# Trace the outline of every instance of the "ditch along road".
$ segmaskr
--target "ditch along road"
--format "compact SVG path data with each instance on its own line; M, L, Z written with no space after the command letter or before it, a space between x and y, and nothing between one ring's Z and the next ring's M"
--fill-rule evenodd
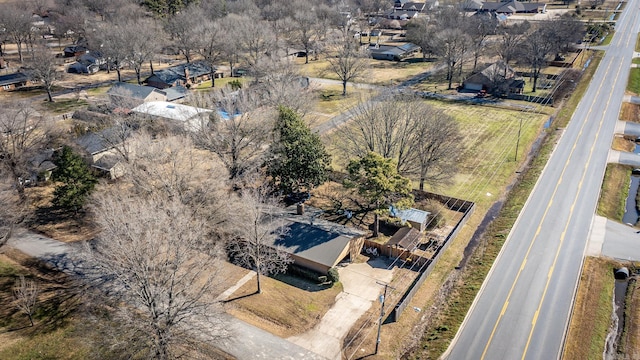
M230 334L229 338L214 345L240 360L267 360L271 359L292 360L302 359L317 360L326 360L326 358L302 347L244 322L229 315L223 315L227 318L224 321ZM80 244L67 244L24 229L17 229L14 235L8 241L7 245L28 255L46 262L61 271L73 276L82 277L83 272L82 265L78 266L80 255Z
M638 30L639 18L638 0L630 0L616 24L616 32L584 96L519 216L455 338L443 357L451 360L468 359L558 359L562 357L563 346L587 243L593 227L597 202L609 151L625 90Z

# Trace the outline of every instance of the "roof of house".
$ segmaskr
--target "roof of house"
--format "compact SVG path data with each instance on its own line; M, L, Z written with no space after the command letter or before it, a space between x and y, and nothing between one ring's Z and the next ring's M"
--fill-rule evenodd
M117 127L111 127L98 132L89 133L80 137L75 142L92 155L112 149L123 141L121 134L123 132Z
M102 156L99 160L95 162L92 166L101 170L107 171L111 171L121 160L121 158L115 155L104 155L106 156Z
M19 72L0 76L0 86L9 85L20 83L28 81L29 78L24 73Z
M493 82L505 79L511 79L515 77L516 73L512 68L502 61L497 61L484 69L478 73L471 76L464 81L466 83L482 83Z
M277 239L274 243L274 245L283 247L288 252L297 256L322 265L330 267L336 264L344 250L349 245L350 239L364 235L362 231L335 223L316 218L323 211L306 206L305 215L299 215L287 216L287 224L288 232L282 237ZM288 215L295 212L295 205L286 209L291 209Z
M161 81L167 84L172 84L178 80L186 80L185 73L185 69L188 69L189 77L197 77L205 75L210 73L211 69L207 63L203 62L193 62L178 65L161 70L154 71L153 75L150 76L147 80L155 77Z
M482 3L482 11L494 11L500 13L512 13L527 12L536 11L541 8L545 8L545 4L528 2L524 3L517 0L513 0L505 2L486 2Z
M421 11L425 8L426 4L423 2L407 2L403 4L402 5L402 9L405 10L414 10Z
M413 249L418 245L421 234L419 231L414 228L406 227L402 227L389 239L386 245L393 246L399 246L406 249Z
M189 90L182 86L177 85L179 86L175 86L164 89L161 91L166 94L166 98L169 102L177 100L183 98L187 96Z
M404 221L409 221L419 223L425 223L427 220L430 212L418 209L412 208L401 210L397 210L397 217Z
M401 45L395 46L397 45L380 45L376 47L369 47L369 52L373 54L391 54L397 56L402 56L409 53L419 50L419 46L412 43L406 43Z
M156 88L149 86L140 85L121 82L118 82L111 87L107 92L108 95L111 95L125 97L142 100L147 98L151 93L156 92L163 95L167 95L165 90L160 90Z
M151 101L142 104L132 109L132 111L137 113L160 117L173 120L182 121L187 121L197 116L207 114L213 112L213 110L195 107L163 101Z

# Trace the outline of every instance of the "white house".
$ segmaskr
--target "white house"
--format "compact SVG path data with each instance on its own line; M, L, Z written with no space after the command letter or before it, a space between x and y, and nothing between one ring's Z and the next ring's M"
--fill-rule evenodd
M200 108L174 103L163 101L149 101L151 102L146 102L132 109L132 112L157 118L161 118L174 121L179 122L184 124L184 129L190 131L197 131L208 125L210 114L214 111L209 109Z

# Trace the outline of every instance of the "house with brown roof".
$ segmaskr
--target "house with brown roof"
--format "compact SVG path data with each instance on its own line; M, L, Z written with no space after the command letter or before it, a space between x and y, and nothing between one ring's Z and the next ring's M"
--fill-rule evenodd
M468 91L480 91L484 90L491 93L495 92L506 93L522 93L524 86L524 81L518 78L514 69L513 69L502 61L499 61L490 65L481 71L469 77L463 81L462 88Z

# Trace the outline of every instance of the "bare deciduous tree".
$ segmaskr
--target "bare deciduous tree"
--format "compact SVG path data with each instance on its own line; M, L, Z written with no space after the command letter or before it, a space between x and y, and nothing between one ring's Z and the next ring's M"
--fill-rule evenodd
M49 102L53 102L51 91L56 81L60 78L60 74L57 69L58 65L58 62L54 55L46 48L46 44L41 44L41 45L33 49L33 57L29 64L30 73L33 80L41 82L42 85L46 91Z
M349 125L339 128L343 141L342 149L346 159L365 156L370 151L395 161L399 174L419 180L421 191L427 181L433 188L450 178L455 172L457 161L463 145L457 125L454 119L417 98L388 94L377 101L367 101L351 110L352 117Z
M31 12L23 8L20 3L9 3L7 4L3 4L2 9L0 12L0 24L10 39L16 44L18 52L19 60L21 63L23 60L23 45L28 42L31 37L32 29L32 23Z
M532 92L536 92L537 82L541 72L541 70L547 66L547 58L557 47L556 43L553 42L553 30L542 27L529 34L527 40L520 49L523 62L530 66L533 80Z
M285 250L275 244L277 239L286 234L286 225L283 219L274 213L276 208L273 203L266 195L263 189L257 190L246 190L242 193L241 200L243 207L240 214L236 216L237 222L235 226L237 237L228 242L227 248L233 261L244 266L255 269L257 276L257 293L261 293L261 275L268 275L286 271L289 264L293 261Z
M174 46L183 54L187 63L191 63L192 55L199 47L199 41L198 34L196 31L196 26L207 19L202 14L202 10L196 5L192 4L192 5L171 16L165 24L165 29L170 37Z
M25 279L25 277L21 275L17 281L13 289L13 294L16 307L27 316L28 316L31 326L34 326L33 317L36 309L38 297L40 290L34 281Z
M330 56L326 59L329 63L329 68L331 72L337 75L342 82L343 88L342 96L346 96L347 83L363 75L369 64L368 56L352 38L348 29L345 29L339 38L339 40L336 46L337 51L335 56Z
M448 89L451 89L456 66L461 66L463 61L465 60L465 54L470 42L469 38L460 28L446 28L435 33L436 46L434 47L436 54L440 56L444 62L447 70L446 77L448 81Z
M189 211L199 218L205 220L206 228L211 236L218 236L226 230L224 226L228 219L232 204L225 179L229 176L220 162L200 150L194 148L189 138L185 136L171 136L158 140L145 133L141 133L131 137L128 142L129 150L129 160L124 165L124 173L123 180L131 182L133 186L132 191L143 197L155 197L159 196L178 199L188 207Z
M238 181L249 171L261 167L268 142L274 116L265 108L261 107L261 103L256 94L245 90L240 90L231 94L228 90L223 89L211 94L210 98L200 100L206 102L212 107L224 111L225 115L217 114L209 126L194 134L196 144L214 153L226 167L230 177L234 181Z
M128 339L129 356L145 354L141 351L148 351L146 356L157 359L171 359L182 353L197 351L197 343L216 341L227 334L215 298L219 276L216 252L207 239L206 220L195 216L189 205L183 203L179 198L162 196L140 198L121 189L118 193L104 193L96 199L94 209L97 221L102 230L98 238L86 252L93 269L89 275L98 280L102 289L122 301L116 312L117 320L126 328L133 329L138 338Z
M212 82L212 87L215 87L215 72L218 61L222 59L224 53L223 48L223 42L221 39L223 32L219 22L213 19L205 18L202 17L194 29L194 35L198 40L198 51L210 68L210 75Z
M8 177L3 177L0 181L0 204L3 204L0 207L0 248L6 244L12 235L15 228L23 219L26 214L26 205L24 201L21 201L20 197Z
M429 18L425 17L418 17L408 21L406 34L407 40L421 47L423 58L423 60L435 52L435 47L434 34L437 27L430 22Z
M125 29L123 42L121 46L128 50L126 57L135 71L138 84L141 84L141 76L142 66L152 59L159 47L160 35L162 31L153 20L143 19L139 19L134 21L129 21L120 25Z
M503 60L505 64L509 65L510 62L516 58L519 50L524 41L526 33L530 27L530 23L525 21L521 23L517 23L510 26L502 26L497 29L498 39L497 43L495 45L495 50L498 55ZM505 67L505 71L506 71L507 67ZM506 77L506 74L502 75Z
M54 132L46 122L45 118L37 114L27 103L18 103L11 105L6 103L0 115L0 159L0 174L9 179L23 200L25 199L23 180L29 178L29 168L31 159L51 142L54 137Z
M305 64L308 64L309 58L309 54L313 47L313 42L317 40L315 36L317 32L315 31L318 21L314 7L310 2L304 0L295 2L291 5L295 10L292 15L292 22L294 26L294 31L290 32L289 38L292 45L301 47L305 54Z

